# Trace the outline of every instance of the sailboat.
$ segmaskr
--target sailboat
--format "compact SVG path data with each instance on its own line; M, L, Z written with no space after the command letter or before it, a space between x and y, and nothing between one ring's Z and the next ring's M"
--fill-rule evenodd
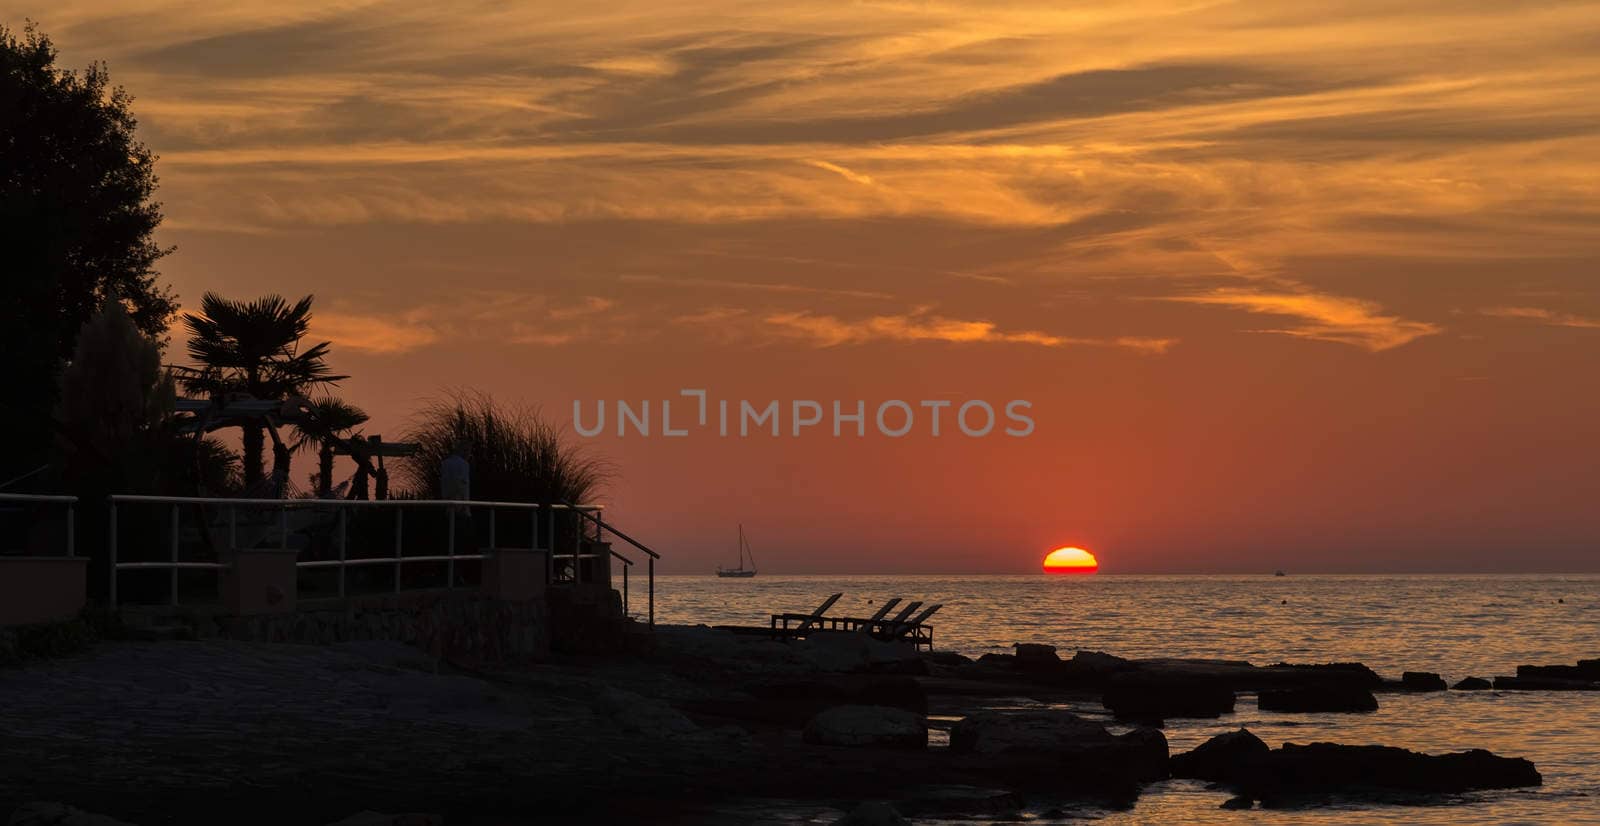
M739 563L738 568L726 568L718 566L716 573L718 577L727 578L751 578L757 575L753 555L743 533L742 523L739 527L738 541ZM746 569L745 564L746 557L749 557L750 567Z

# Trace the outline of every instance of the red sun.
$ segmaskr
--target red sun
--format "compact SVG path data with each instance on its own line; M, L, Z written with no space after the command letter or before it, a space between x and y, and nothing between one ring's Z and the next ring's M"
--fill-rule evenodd
M1055 574L1094 574L1098 569L1098 562L1095 556L1087 550L1075 547L1063 547L1055 550L1046 556L1043 562L1044 573Z

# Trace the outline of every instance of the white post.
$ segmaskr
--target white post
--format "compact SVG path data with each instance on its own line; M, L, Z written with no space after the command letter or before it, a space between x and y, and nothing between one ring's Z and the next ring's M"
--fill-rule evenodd
M447 589L453 589L454 585L455 526L455 513L454 506L447 506L447 529L448 533L447 548L447 555L451 558L447 559Z
M179 506L174 504L171 511L171 561L173 565L170 572L170 593L171 604L175 606L179 603L178 584L178 569L176 565L179 560Z
M109 565L108 569L109 577L109 602L112 609L117 607L117 511L114 499L109 506L109 524L108 547Z
M339 518L338 520L339 528L338 547L340 564L338 568L338 577L339 595L342 599L346 594L346 570L347 548L347 509L339 506L338 511Z
M401 591L401 575L403 552L403 508L396 507L396 519L395 530L396 534L395 543L394 587L397 594Z

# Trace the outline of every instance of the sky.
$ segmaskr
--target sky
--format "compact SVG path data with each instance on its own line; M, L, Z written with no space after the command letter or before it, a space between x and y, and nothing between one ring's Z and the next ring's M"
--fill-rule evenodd
M210 2L22 0L5 22L33 18L73 66L101 59L130 94L162 180L164 275L191 308L202 292L316 294L315 336L331 340L343 396L373 413L369 430L395 439L422 401L453 388L476 388L569 425L574 402L694 405L682 388L759 406L805 400L867 405L867 436L832 435L829 418L796 436L644 435L573 437L619 471L602 498L618 525L664 553L663 571L695 574L734 560L735 525L743 523L764 572L1027 572L1060 544L1094 549L1104 572L1423 571L1600 571L1600 3L1592 2L879 2ZM891 400L1031 404L1029 435L912 432L898 439L875 432L872 410Z

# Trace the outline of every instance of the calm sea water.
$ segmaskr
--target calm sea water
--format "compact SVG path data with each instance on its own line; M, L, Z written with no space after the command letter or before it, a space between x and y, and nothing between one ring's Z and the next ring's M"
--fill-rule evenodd
M1522 663L1567 663L1600 656L1600 575L1457 576L1447 575L1379 576L762 576L747 581L695 576L660 577L657 588L657 621L678 624L763 624L772 611L810 611L830 593L844 592L833 613L865 615L890 596L944 604L933 621L937 647L971 655L1009 651L1013 642L1049 642L1068 656L1076 649L1092 649L1129 657L1174 656L1244 659L1257 663L1359 661L1392 678L1407 670L1437 671L1452 682L1463 677L1510 674ZM1170 722L1166 732L1174 752L1191 748L1213 734L1244 725L1274 746L1284 742L1376 743L1434 752L1480 747L1535 761L1546 785L1534 790L1476 793L1426 806L1344 805L1288 811L1241 813L1217 809L1226 795L1189 781L1171 781L1150 787L1132 811L1087 813L1103 823L1213 823L1336 824L1373 822L1439 824L1600 823L1600 693L1486 691L1380 695L1380 711L1362 715L1295 715L1260 712L1251 698L1242 698L1236 713L1217 720ZM828 814L803 810L762 812L772 822L827 822ZM1087 715L1102 715L1097 702L1073 709Z

